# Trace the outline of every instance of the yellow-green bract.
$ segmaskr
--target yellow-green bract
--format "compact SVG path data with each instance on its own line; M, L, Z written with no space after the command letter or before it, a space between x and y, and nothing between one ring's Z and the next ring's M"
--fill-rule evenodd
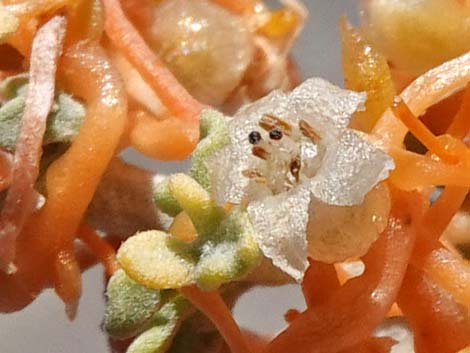
M253 229L246 213L239 208L232 209L227 215L223 209L215 205L208 192L193 179L185 174L177 174L170 177L168 181L169 194L188 215L199 233L197 239L190 243L184 242L174 238L169 234L159 231L150 231L139 233L127 240L121 247L118 253L118 260L123 268L131 278L144 285L155 289L176 288L195 283L200 287L207 290L216 288L222 284L239 278L246 274L259 262L260 254L254 235Z

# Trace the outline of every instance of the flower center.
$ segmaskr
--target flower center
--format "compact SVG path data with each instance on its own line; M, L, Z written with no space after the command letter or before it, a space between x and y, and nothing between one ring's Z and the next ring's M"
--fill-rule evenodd
M320 165L322 152L321 137L306 120L301 120L295 125L272 115L265 115L259 120L260 131L251 131L247 138L252 146L252 152L260 161L255 168L244 170L243 175L251 180L252 188L263 189L270 194L278 194L291 189L303 181L314 176Z

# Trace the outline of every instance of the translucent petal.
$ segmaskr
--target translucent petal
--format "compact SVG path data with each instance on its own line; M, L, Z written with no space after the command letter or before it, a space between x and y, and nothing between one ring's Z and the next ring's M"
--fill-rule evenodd
M310 189L314 196L325 203L332 205L343 206L349 206L359 204L363 201L364 197L367 193L374 185L388 177L389 171L394 168L394 162L386 153L364 140L359 133L346 128L337 144L328 148L319 170L317 176L310 181L311 187Z
M216 153L209 163L212 170L212 183L214 187L213 193L218 203L239 203L243 200L249 180L242 175L243 171L252 168L257 168L262 162L251 154L252 147L249 143L248 136L251 131L258 130L265 139L267 134L258 125L259 121L266 113L282 119L294 126L298 125L299 119L305 119L322 137L322 142L326 144L336 142L338 137L348 124L352 114L357 110L362 108L366 97L365 93L358 93L345 90L335 86L322 79L313 78L306 81L290 94L276 91L261 99L242 108L229 123L230 144Z
M387 225L390 209L390 198L388 189L384 184L380 184L366 195L363 203L352 206L338 206L326 204L313 197L309 208L309 220L307 228L308 252L309 256L315 260L327 263L334 263L363 256Z
M301 281L304 273L308 265L307 258L307 252L306 229L308 218L308 209L310 201L310 191L305 187L299 187L289 192L269 197L259 201L252 202L248 207L248 212L256 232L257 241L264 255L272 260L274 265L290 275L297 281Z
M188 0L174 0L170 1L159 1L155 13L155 20L150 29L151 34L149 44L156 47L158 55L177 78L195 98L208 105L217 106L222 104L230 94L239 84L252 60L254 49L252 37L245 20L243 16L236 16L211 1L203 0L196 1Z
M265 138L265 133L260 129L258 123L261 117L265 114L270 114L278 116L285 116L288 111L288 99L286 94L276 91L252 104L248 105L241 109L229 123L229 128L230 144L220 150L210 159L209 163L212 174L213 196L220 205L227 202L238 204L241 202L245 194L245 190L248 185L249 180L242 175L243 171L251 167L255 167L261 163L258 158L254 157L251 152L252 146L248 140L249 133L255 130L259 131Z
M292 119L305 119L322 138L327 142L334 142L336 138L347 126L351 118L352 114L358 110L363 109L366 98L366 94L342 89L320 78L312 78L307 80L292 92L289 96L289 108Z

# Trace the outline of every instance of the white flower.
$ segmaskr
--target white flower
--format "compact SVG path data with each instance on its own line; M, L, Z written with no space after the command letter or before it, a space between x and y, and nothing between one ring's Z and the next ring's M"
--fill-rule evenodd
M307 241L306 230L309 217L309 207L313 202L339 206L350 206L362 203L365 195L379 182L386 178L394 165L392 159L382 151L366 141L359 132L347 128L352 114L363 107L367 94L344 90L318 78L308 80L289 94L277 91L260 100L241 109L229 123L230 143L213 155L209 162L214 198L221 204L226 203L245 204L257 235L257 241L265 256L271 258L274 264L297 280L301 280L307 265Z

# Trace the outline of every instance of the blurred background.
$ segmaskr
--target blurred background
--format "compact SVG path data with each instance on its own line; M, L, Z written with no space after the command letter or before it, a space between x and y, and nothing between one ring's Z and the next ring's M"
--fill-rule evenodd
M83 274L83 293L77 317L74 322L67 322L63 305L51 290L45 291L29 306L21 312L9 314L0 314L0 353L110 353L107 340L100 327L104 311L104 277L102 268L98 266ZM315 76L323 77L337 84L342 84L339 34L337 28L338 19L342 15L347 15L352 22L357 22L357 0L303 0L311 13L305 28L294 49L294 55L300 67L304 78ZM291 285L280 288L255 290L242 297L235 309L236 317L240 325L266 334L278 332L285 326L283 315L288 308L302 309L305 305L298 286ZM135 155L125 156L134 162L163 173L169 173L186 168L184 163L157 164ZM275 5L275 0L267 3Z

